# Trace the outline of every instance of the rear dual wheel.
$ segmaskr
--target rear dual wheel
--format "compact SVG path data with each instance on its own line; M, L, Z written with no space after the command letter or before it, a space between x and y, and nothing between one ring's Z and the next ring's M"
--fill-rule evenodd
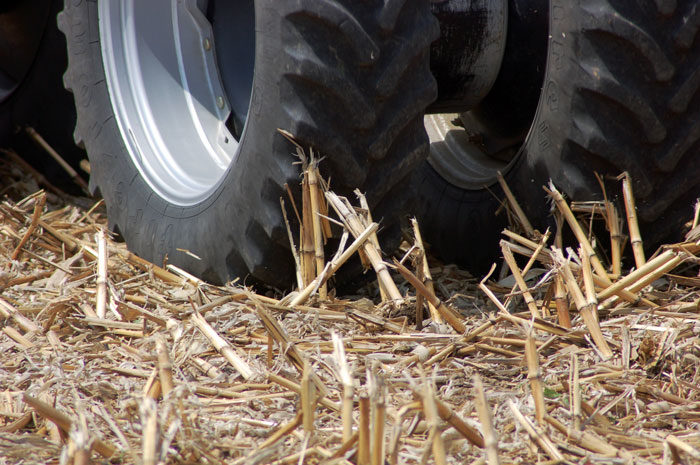
M276 130L280 128L292 132L301 143L327 156L324 164L336 190L345 194L357 187L365 191L377 218L383 218L385 236L397 239L400 219L408 198L396 192L405 191L414 166L424 157L428 147L422 120L423 109L436 97L436 86L428 66L429 45L438 32L426 1L296 1L260 0L244 2L187 0L128 1L67 1L57 21L67 40L69 65L63 81L75 97L78 119L74 137L87 148L91 164L91 187L103 195L112 227L124 237L130 249L156 263L167 260L215 283L247 275L284 288L294 275L279 203L284 184L298 185L298 171L290 144Z
M498 256L499 233L508 224L504 213L497 214L503 195L495 179L500 170L531 221L541 228L551 222L543 186L551 179L572 200L589 200L602 197L594 172L615 176L626 170L631 174L645 246L656 247L661 241L679 239L683 223L691 217L693 204L700 193L700 43L697 38L700 27L700 7L696 1L655 1L593 0L544 2L511 0L508 35L502 70L490 93L475 110L461 115L430 115L425 118L432 145L429 159L415 174L424 235L439 256L482 274ZM620 190L608 188L608 196Z

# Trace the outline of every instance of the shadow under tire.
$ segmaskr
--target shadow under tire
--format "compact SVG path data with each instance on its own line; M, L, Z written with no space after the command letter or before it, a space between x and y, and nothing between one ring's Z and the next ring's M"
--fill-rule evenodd
M42 172L53 184L76 194L80 191L63 169L40 148L20 131L27 126L31 126L70 164L77 170L80 160L85 157L84 152L73 143L72 133L75 122L75 111L71 96L62 86L61 78L67 64L65 39L56 26L56 15L62 8L62 0L14 0L0 4L0 48L4 48L0 54L0 148L12 147L28 162Z

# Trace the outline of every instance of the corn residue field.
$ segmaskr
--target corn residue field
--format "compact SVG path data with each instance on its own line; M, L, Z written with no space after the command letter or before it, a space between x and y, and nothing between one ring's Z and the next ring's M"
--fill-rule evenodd
M305 162L301 199L284 198L297 273L297 290L287 294L264 288L244 287L245 279L220 286L208 284L167 263L148 264L110 236L101 200L70 197L6 157L0 165L0 398L0 464L56 463L357 464L591 464L700 463L700 298L698 214L690 218L685 242L665 246L645 257L635 215L629 177L622 176L618 184L626 209L619 212L611 202L568 203L552 185L547 188L561 227L578 240L577 247L562 247L560 231L534 231L512 197L503 201L515 221L502 235L502 259L491 275L480 279L426 256L417 222L395 258L379 250L375 224L362 196L345 199L327 190L314 162L299 151ZM348 258L359 254L368 269L369 283L352 295L340 295L329 281ZM606 222L611 236L596 238L609 251L604 259L589 234L591 218ZM329 256L322 243L333 230L343 247ZM623 255L626 236L634 254Z

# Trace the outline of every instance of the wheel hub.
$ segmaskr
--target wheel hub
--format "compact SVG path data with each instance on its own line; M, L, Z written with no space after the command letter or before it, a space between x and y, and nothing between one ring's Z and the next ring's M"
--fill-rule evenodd
M118 2L98 2L98 8L103 64L115 118L132 160L140 173L153 190L170 203L183 206L195 204L208 196L216 187L235 158L239 142L226 124L233 111L218 68L214 30L206 13L210 2L199 0L126 0ZM246 26L240 29L252 32L253 12L251 7L246 14L231 16L229 27L236 28L237 21ZM254 38L242 43L225 44L232 47L249 47ZM237 114L241 135L245 117ZM250 97L250 81L241 93ZM236 99L236 111L247 111L247 105L241 110L240 102ZM253 63L246 63L244 67L252 73Z

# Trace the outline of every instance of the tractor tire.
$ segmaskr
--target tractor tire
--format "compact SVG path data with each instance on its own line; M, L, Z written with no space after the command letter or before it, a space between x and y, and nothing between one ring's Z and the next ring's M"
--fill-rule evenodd
M86 146L91 166L91 188L100 191L106 204L111 227L124 238L130 250L155 263L167 261L215 284L238 277L286 289L293 281L294 269L280 207L285 185L299 186L299 173L293 147L276 129L292 132L300 144L325 157L321 166L336 192L349 195L355 187L365 192L376 219L382 219L381 242L395 244L400 236L400 220L409 199L405 194L413 169L427 155L428 143L423 127L423 110L436 97L436 85L429 69L429 45L439 32L436 20L430 15L427 1L283 0L251 0L247 10L239 3L210 0L205 12L191 10L196 1L174 2L130 0L115 10L109 2L67 1L57 21L68 42L68 65L64 78L65 86L74 93L77 116L75 139ZM195 22L200 29L205 14L213 29L214 45L204 28L204 49L215 48L226 98L217 95L212 113L230 110L226 127L236 141L218 140L214 143L237 144L228 161L200 174L201 166L213 164L206 150L180 134L195 134L189 114L191 106L177 107L182 91L162 95L187 67L188 54L173 58L162 44L164 36L156 25L177 15L179 32ZM145 97L128 94L129 85L147 89L147 114L126 110L126 101ZM148 137L156 137L171 152L172 166L160 153L148 154L144 149ZM143 77L131 75L128 86L121 86L114 70L141 70ZM247 32L253 35L216 43L219 34ZM224 45L235 42L248 44L248 48L226 53ZM128 38L128 30L118 25L124 19L139 36ZM168 67L170 58L176 63L166 76L158 75L159 67ZM129 39L132 48L121 50L114 43ZM244 70L241 75L226 75L233 66ZM205 187L198 186L192 173L202 176ZM242 12L220 17L227 8ZM207 106L206 88L198 102ZM145 51L162 55L150 61ZM186 51L189 44L184 41L175 48ZM179 119L170 117L181 108Z
M529 127L515 156L502 168L506 181L530 220L539 227L554 225L542 187L550 180L572 200L602 199L601 188L593 173L616 176L627 170L631 175L644 246L655 247L663 241L680 239L683 223L691 219L693 205L700 192L700 44L697 33L700 26L700 6L696 0L627 2L623 0L584 0L573 2L550 0L548 17L549 31L542 85L537 87L539 95ZM449 173L439 169L439 156L432 147L430 157L417 171L415 181L420 198L421 222L425 237L438 257L464 266L476 274L483 274L497 258L500 233L507 225L506 214L495 215L505 196L497 183L475 186L459 185ZM606 188L610 198L620 191L619 185ZM509 113L518 112L518 104L511 100Z

